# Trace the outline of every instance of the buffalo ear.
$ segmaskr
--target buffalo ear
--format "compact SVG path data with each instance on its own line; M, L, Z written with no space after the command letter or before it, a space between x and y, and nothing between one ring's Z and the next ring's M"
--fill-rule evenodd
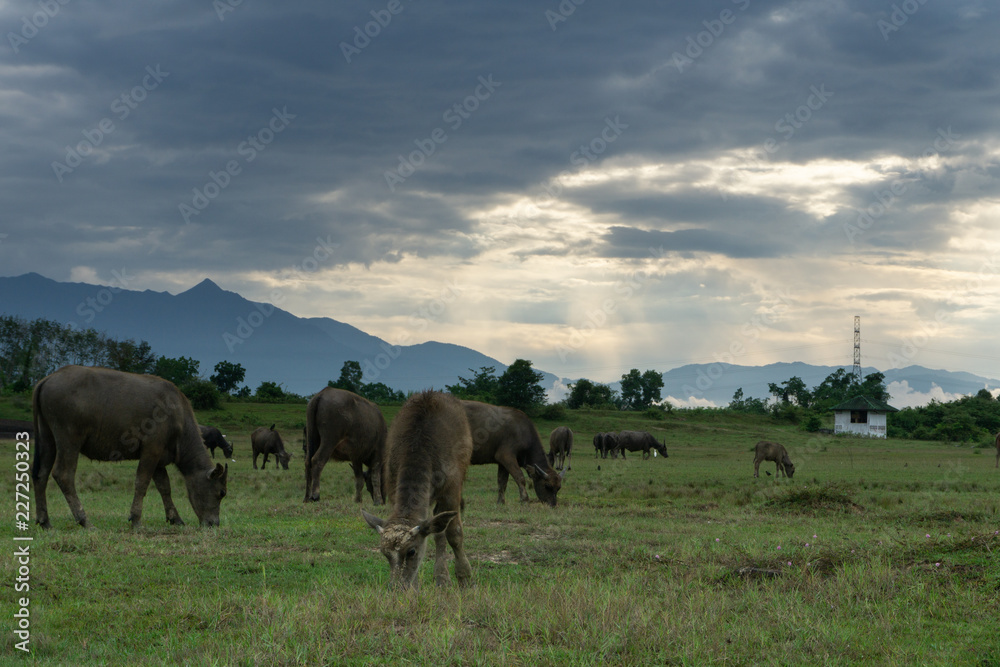
M429 519L422 521L415 529L419 529L420 533L425 535L430 534L435 534L443 532L451 522L459 513L456 511L446 511L438 514Z
M222 464L217 463L213 469L207 473L207 478L211 480L219 478L225 479L227 475L228 469L228 464L224 468Z
M363 516L368 525L380 534L384 533L384 520L376 516L369 513L362 509L361 511Z

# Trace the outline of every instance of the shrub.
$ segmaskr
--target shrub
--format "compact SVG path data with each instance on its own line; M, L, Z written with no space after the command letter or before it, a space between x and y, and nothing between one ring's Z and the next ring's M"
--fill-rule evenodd
M539 416L543 419L551 421L563 421L566 417L566 410L564 406L560 404L550 404L552 405L547 405L541 409Z
M183 384L180 388L196 410L214 410L221 408L221 394L215 385L211 382L204 380L192 380Z

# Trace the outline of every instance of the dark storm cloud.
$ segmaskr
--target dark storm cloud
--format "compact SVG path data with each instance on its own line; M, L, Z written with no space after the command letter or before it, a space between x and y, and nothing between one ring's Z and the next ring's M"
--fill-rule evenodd
M151 7L122 3L67 3L25 42L9 39L40 9L38 2L10 2L0 14L3 35L0 180L5 196L4 249L18 248L4 269L13 274L37 269L45 257L51 276L63 279L74 265L117 266L126 252L152 269L279 270L295 263L322 238L339 245L338 263L393 261L408 255L472 258L481 248L464 238L479 223L467 213L473 201L515 194L537 198L545 181L583 168L572 157L599 137L609 117L629 125L587 168L611 159L670 163L714 159L728 151L756 153L762 163L920 155L949 126L964 138L948 155L957 155L997 136L998 14L993 4L923 2L893 30L893 3L743 0L706 3L584 3L564 17L558 3L462 4L408 1L364 3L226 4L217 3L183 2ZM643 255L650 244L684 252L711 252L739 258L773 256L805 244L803 214L766 195L725 198L702 190L674 194L616 190L614 184L562 195L569 200L619 221L591 252L614 257ZM888 250L940 242L949 233L914 210L937 211L956 195L955 173L923 178L856 242ZM860 212L871 204L873 188L854 188L845 204ZM997 164L977 164L983 192L996 192ZM288 119L280 133L268 129L276 113ZM88 142L97 144L88 155L68 155ZM843 224L828 224L832 233L843 235Z

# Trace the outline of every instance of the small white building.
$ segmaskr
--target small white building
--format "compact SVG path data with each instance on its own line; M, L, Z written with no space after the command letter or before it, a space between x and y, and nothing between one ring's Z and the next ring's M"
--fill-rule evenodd
M834 434L854 434L869 437L887 438L887 414L899 410L885 403L863 396L858 396L831 408L835 412Z

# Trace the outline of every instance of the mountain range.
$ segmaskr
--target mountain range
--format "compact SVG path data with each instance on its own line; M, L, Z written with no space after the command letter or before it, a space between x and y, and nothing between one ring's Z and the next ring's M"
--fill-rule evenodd
M269 303L253 302L206 279L182 293L128 290L118 286L58 282L34 273L13 277L0 277L0 313L30 319L43 318L104 332L113 338L147 340L156 354L172 357L187 356L198 360L203 375L210 375L216 363L223 360L241 364L246 370L245 383L253 389L264 381L276 381L289 391L308 396L338 378L344 361L358 361L362 366L365 382L383 382L394 389L410 391L455 384L459 376L471 377L470 369L493 366L499 375L507 365L468 347L431 341L398 347L343 322L328 318L300 318ZM752 367L720 363L687 365L664 371L663 397L678 405L726 405L740 387L747 397L768 398L767 383L779 383L796 375L812 388L838 368L794 362ZM1000 390L1000 381L967 373L911 366L883 371L895 407L924 404L932 398L946 400L983 389ZM578 378L560 378L539 368L551 401L564 397L566 385ZM862 370L866 374L877 371L870 367Z

